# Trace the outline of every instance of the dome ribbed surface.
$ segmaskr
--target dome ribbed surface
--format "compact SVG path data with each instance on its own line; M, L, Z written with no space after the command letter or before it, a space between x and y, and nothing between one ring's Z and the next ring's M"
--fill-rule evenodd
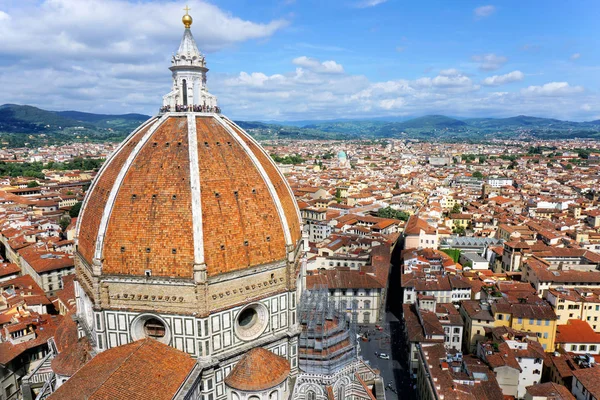
M249 135L227 118L214 114L173 113L149 121L127 138L101 169L84 202L78 224L78 252L85 261L91 264L95 258L102 262L102 274L143 276L149 268L154 276L192 278L194 264L206 264L208 277L287 259L287 246L296 246L301 236L299 214L295 200L284 178L268 155Z
M272 388L280 384L289 376L290 370L290 366L289 361L282 357L276 355L270 351L259 347L251 350L242 357L232 370L225 380L225 383L232 388L243 391L259 391Z

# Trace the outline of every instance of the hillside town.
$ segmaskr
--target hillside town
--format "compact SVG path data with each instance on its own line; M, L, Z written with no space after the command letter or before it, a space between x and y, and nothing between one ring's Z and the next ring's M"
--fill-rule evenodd
M418 388L418 398L475 399L600 399L598 380L600 376L600 295L600 144L587 141L523 142L502 140L488 145L437 143L401 140L274 142L262 143L286 177L295 196L303 223L305 287L314 293L326 293L329 303L346 315L365 347L380 329L387 333L393 313L399 320L400 331L391 333L386 352L377 354L378 370L401 365L404 377L394 377L395 385L385 379L387 398L395 398L396 387ZM2 150L0 164L42 164L36 176L0 176L0 378L2 399L34 398L48 381L63 383L93 356L89 342L78 334L72 317L76 310L74 251L78 209L99 168L68 170L52 168L78 157L105 159L116 146L101 144L52 148ZM61 348L71 347L79 357L61 356Z

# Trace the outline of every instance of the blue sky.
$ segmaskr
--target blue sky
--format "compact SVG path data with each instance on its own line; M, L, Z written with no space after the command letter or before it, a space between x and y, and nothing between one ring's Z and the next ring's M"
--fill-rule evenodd
M337 1L282 0L240 1L227 0L210 2L190 1L194 35L210 66L208 85L229 117L250 120L290 120L416 116L435 113L463 117L500 117L522 114L576 120L600 119L600 57L597 51L599 1L443 1L359 0ZM49 109L70 109L108 113L134 112L155 113L170 85L169 56L177 48L183 29L180 20L185 2L106 0L2 0L0 10L0 103L32 104Z

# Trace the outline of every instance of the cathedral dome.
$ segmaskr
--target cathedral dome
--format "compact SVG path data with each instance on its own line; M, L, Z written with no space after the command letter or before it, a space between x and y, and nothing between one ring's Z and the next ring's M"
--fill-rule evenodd
M99 172L83 204L78 227L78 253L89 265L101 263L103 275L147 275L180 278L193 278L194 266L204 266L208 277L287 259L287 253L294 250L301 236L299 213L290 188L272 160L256 141L229 119L217 113L195 112L168 112L145 122L122 143Z
M293 261L301 236L300 214L290 188L270 157L255 140L236 124L221 114L216 97L209 93L206 86L206 64L190 30L191 19L186 6L185 29L178 51L171 59L173 90L164 96L160 114L145 122L124 141L104 164L90 188L81 210L77 228L77 249L80 259L92 267L95 275L157 276L168 278L188 278L200 282L217 275L285 261Z

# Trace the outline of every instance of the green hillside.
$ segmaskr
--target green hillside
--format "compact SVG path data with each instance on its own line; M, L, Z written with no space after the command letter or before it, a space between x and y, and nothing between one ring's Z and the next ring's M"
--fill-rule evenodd
M23 146L27 144L32 146L79 141L99 141L110 140L117 141L122 139L149 117L141 114L111 115L93 114L74 111L57 112L44 110L36 107L24 105L5 104L0 107L0 138L11 146Z
M421 117L412 119L407 121L396 123L398 128L403 129L423 129L427 130L436 129L453 129L466 127L467 125L465 122L452 118L441 115L429 115Z
M478 141L496 138L549 139L586 138L600 139L600 120L585 122L576 122L526 116L521 115L508 118L480 118L460 119L439 115L429 115L406 120L392 117L387 121L381 118L374 120L348 120L310 121L301 127L299 123L278 123L254 121L235 121L257 139L359 139L400 138L432 139L449 141L464 140ZM78 141L119 141L150 117L138 114L109 115L70 111L53 112L30 106L6 104L0 107L0 139L10 146L57 144Z

